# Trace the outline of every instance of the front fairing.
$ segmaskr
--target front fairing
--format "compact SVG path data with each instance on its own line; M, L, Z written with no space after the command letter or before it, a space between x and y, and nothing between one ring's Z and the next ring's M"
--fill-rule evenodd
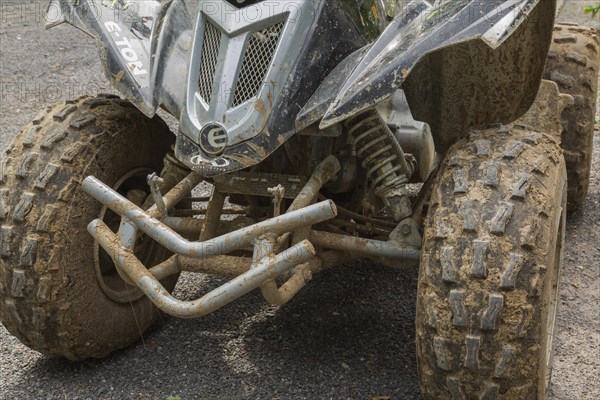
M372 6L387 0L312 0L260 1L202 0L198 1L118 0L53 0L49 10L49 26L68 22L96 38L107 77L122 94L149 117L160 107L165 108L181 122L175 150L177 157L190 168L208 177L246 168L262 161L295 133L295 118L323 80L341 60L354 51L368 44L370 35L376 37L385 23L389 10ZM284 24L277 49L259 90L237 104L234 96L243 68L243 53L254 35L268 43L271 34L263 35L262 30L279 23ZM214 81L209 90L215 92L212 98L200 85L205 32L209 23L218 33L219 40L211 42L216 54L213 66ZM227 132L227 147L213 154L205 142L220 143L224 139L223 131Z
M46 20L48 29L63 23L68 23L80 29L97 40L100 58L104 66L107 78L122 94L148 116L152 116L160 106L165 108L178 118L184 106L185 82L189 74L195 30L200 9L208 9L211 18L223 21L233 16L240 9L245 10L241 14L242 19L252 18L250 10L263 4L268 11L274 10L274 2L266 0L67 0L50 0ZM306 13L318 9L320 14L328 14L329 18L321 18L322 23L327 20L331 25L330 35L319 32L323 41L331 41L326 45L338 47L338 52L342 58L348 53L347 46L350 41L357 48L375 39L401 8L392 0L310 0L308 5L314 10L302 10ZM281 3L289 10L297 9L303 0L286 0ZM317 22L317 15L313 15L311 22ZM312 25L313 30L322 26Z

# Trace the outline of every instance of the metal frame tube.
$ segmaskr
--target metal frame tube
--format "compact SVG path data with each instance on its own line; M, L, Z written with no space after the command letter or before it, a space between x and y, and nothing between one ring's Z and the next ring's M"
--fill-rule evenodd
M164 205L167 210L173 207L183 199L198 185L204 180L198 173L192 172L186 176L183 180L174 186L163 198ZM138 234L136 226L121 214L123 217L119 229L119 237L123 245L132 248L135 244L138 238ZM157 205L155 204L146 211L149 216L154 218L160 216L160 211ZM84 187L88 178L91 178L89 183L98 182L102 183L102 182L93 177L87 177L81 186ZM110 188L103 184L105 188Z
M156 278L135 256L131 250L120 245L118 237L101 220L97 225L92 235L112 258L114 262L128 274L144 294L160 309L170 315L182 318L193 318L200 317L217 310L245 294L257 288L264 282L272 279L299 264L307 261L317 253L309 241L304 241L277 255L264 257L250 270L207 294L199 299L191 301L182 301L175 298L164 288Z
M282 305L290 301L312 278L312 270L313 268L317 269L321 262L319 258L314 258L314 259L295 268L295 273L279 288L274 280L270 280L261 285L261 292L266 301L274 305Z
M291 205L287 211L288 212L294 211L302 208L314 203L317 199L321 188L338 173L341 168L340 164L336 157L332 155L330 155L321 162L315 169L311 177ZM311 228L310 226L305 226L293 232L292 244L295 244L303 240L308 239Z
M178 183L162 198L163 206L167 210L173 207L189 194L193 189L203 181L203 178L195 172L190 172L183 180ZM118 232L118 236L121 243L125 248L133 249L138 238L138 230L135 224L123 216L121 220ZM161 215L158 205L156 203L147 210L148 215L152 217L156 217ZM117 272L122 279L130 285L134 285L130 278L116 265Z
M220 255L206 259L197 259L177 256L180 271L186 271L198 273L202 273L212 275L230 277L235 277L241 275L249 270L252 263L252 259L248 257Z
M290 301L312 278L312 271L320 268L322 264L321 260L315 257L308 262L296 267L293 275L279 289L274 279L265 282L260 286L262 294L266 301L274 305L281 305ZM273 253L278 244L273 236L258 239L255 243L253 259L255 263Z
M225 195L217 191L216 187L213 187L213 192L207 208L203 226L199 238L201 242L214 238L217 235L218 227L226 197Z
M419 261L421 251L395 243L351 237L332 233L311 231L312 225L334 218L337 213L335 204L330 200L310 205L317 199L320 189L339 171L340 165L335 157L330 156L320 164L285 214L214 238L225 196L217 192L213 193L207 216L210 221L187 218L163 217L156 204L146 212L94 177L85 178L82 189L123 218L118 234L113 233L102 220L94 220L88 226L88 231L113 259L118 271L139 288L158 307L170 315L185 318L199 317L212 312L259 286L265 299L272 304L279 305L287 303L311 280L313 273L329 267L337 261L354 259L362 255L389 258L401 261ZM169 294L159 280L186 270L224 276L237 276L230 281L195 301L180 301ZM133 244L141 231L177 255L148 270L133 253ZM171 208L191 192L203 179L193 172L163 197L165 207ZM253 260L223 255L252 245L255 251ZM293 246L276 255L277 248L289 238L290 232L294 233ZM196 234L203 229L200 241L188 241L176 232ZM315 257L315 250L308 238L317 246L330 250L323 253L324 258ZM294 273L281 287L277 286L275 279L290 272Z
M317 247L350 252L375 257L382 257L394 259L399 261L416 262L420 261L421 252L417 249L400 245L394 242L387 242L361 238L320 231L312 231L310 235L310 241Z
M188 234L192 235L200 233L204 224L204 219L201 219L189 217L165 217L162 221L165 225L180 234Z
M186 176L183 180L173 187L168 193L163 196L163 201L167 210L172 208L180 202L197 186L204 180L199 174L192 172ZM147 213L153 217L157 217L160 213L158 206L155 204L148 209Z
M173 256L161 263L149 269L149 272L159 281L176 274L182 272L179 262L178 258L175 254ZM131 284L135 287L135 282Z
M248 257L234 256L217 256L207 259L196 259L174 255L167 260L149 269L156 279L161 280L181 272L189 272L206 274L227 277L235 277L241 275L249 270L252 264L252 259ZM342 264L351 262L361 257L361 255L356 253L350 253L346 251L328 250L321 252L314 258L308 262L297 267L296 270L300 273L297 278L292 277L283 285L279 289L282 293L292 291L298 292L306 283L312 279L312 275L322 271ZM299 283L301 276L304 284ZM296 291L295 286L299 286Z
M289 207L287 212L295 211L307 206L316 200L322 187L332 178L338 173L341 167L339 162L335 156L330 155L316 167L311 177L307 182L299 194Z
M267 281L261 287L261 291L266 301L275 305L281 305L290 301L312 278L312 270L320 268L322 263L320 259L315 258L308 263L301 265L294 269L293 275L279 288L274 280ZM317 199L320 191L324 184L325 184L338 173L341 167L336 157L331 154L316 167L311 177L307 182L299 194L289 207L287 213L294 212L310 205ZM276 247L276 240L271 240L267 239L260 242L258 240L255 245L255 257L260 256L265 256L265 250L268 249L268 252L273 252ZM311 231L311 225L306 225L293 232L293 245L307 239ZM287 240L289 233L280 238L280 243L284 243ZM261 245L263 249L258 249Z
M138 228L149 236L174 253L188 257L199 258L225 254L252 244L254 239L267 233L280 235L308 225L312 225L335 217L337 213L334 202L326 201L258 223L249 227L238 230L219 237L202 242L190 242L132 203L100 181L93 177L87 177L82 184L83 190L115 212L126 218ZM88 231L94 236L99 227L104 223L100 220L94 220L88 226Z

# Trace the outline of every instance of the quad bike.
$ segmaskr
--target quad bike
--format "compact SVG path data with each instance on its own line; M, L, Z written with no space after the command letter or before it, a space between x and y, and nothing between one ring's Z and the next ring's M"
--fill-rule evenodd
M566 210L581 204L587 192L598 78L599 44L595 31L574 25L555 25L556 0L455 1L293 0L289 1L225 0L196 1L52 0L48 12L48 26L67 22L96 38L107 77L126 100L110 95L86 97L49 107L20 132L0 160L0 318L8 330L28 346L48 355L77 359L103 357L136 341L161 312L183 318L196 318L212 312L257 288L270 304L286 304L320 271L366 256L390 268L420 268L415 325L420 385L425 399L542 399L549 387ZM228 277L232 280L194 301L182 301L171 294L182 271ZM156 113L159 107L180 120L176 136Z

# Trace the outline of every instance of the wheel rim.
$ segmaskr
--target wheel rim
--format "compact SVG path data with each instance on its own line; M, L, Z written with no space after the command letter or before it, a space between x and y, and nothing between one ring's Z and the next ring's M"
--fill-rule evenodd
M546 286L544 299L548 299L548 308L546 324L546 336L542 356L543 358L542 363L544 375L542 381L544 385L541 391L546 396L550 388L550 384L552 376L554 352L554 345L559 299L559 291L561 270L564 246L564 237L566 225L566 208L564 204L563 205L560 216L559 224L550 278Z
M120 277L110 256L101 248L97 242L94 242L94 260L95 274L100 287L106 296L115 302L124 304L136 301L143 297L143 293L136 287L128 284ZM142 191L146 194L147 186L146 180L148 175L156 172L149 168L136 168L124 174L115 184L112 188L125 197L127 193L133 191ZM153 241L146 239L142 236L136 243L134 253L145 265L157 259L164 250L163 248ZM99 213L99 218L105 222L113 232L117 232L120 222L121 217L104 206Z

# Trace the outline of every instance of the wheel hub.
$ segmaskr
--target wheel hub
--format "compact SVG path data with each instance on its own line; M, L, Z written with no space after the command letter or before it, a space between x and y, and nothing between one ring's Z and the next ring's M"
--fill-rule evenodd
M137 287L130 285L121 278L110 256L95 242L94 247L94 265L96 277L100 287L107 297L118 303L126 304L139 299L144 295ZM149 168L137 168L127 172L114 184L113 188L138 206L142 207L148 196L147 189L147 176L156 172ZM153 266L152 262L161 259L162 254L167 254L166 250L156 243L142 235L135 244L134 253L147 265ZM114 232L118 231L120 224L120 217L106 207L102 207L99 216Z

